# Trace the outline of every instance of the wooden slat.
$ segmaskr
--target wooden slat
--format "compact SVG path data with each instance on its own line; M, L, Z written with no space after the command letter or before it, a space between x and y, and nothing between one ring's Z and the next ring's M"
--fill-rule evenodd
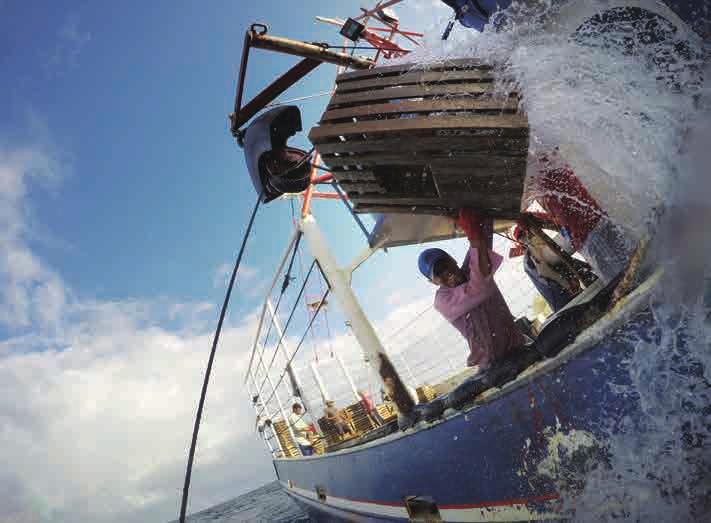
M334 172L339 183L343 181L356 181L360 182L367 181L371 181L375 182L377 179L374 172L365 170L348 170L346 171L342 171Z
M518 195L519 199L523 191L523 179L498 174L487 177L465 177L442 181L435 178L435 184L440 197L447 200L458 197L459 195L477 193L493 194L500 198L502 194L509 194L514 193Z
M406 205L415 206L422 205L463 207L469 205L483 207L501 207L501 202L507 201L520 202L520 192L502 193L497 194L477 193L465 193L458 195L450 195L446 199L414 197L410 195L388 194L389 195L368 194L359 196L355 203L362 204Z
M411 63L379 67L366 70L362 70L343 73L337 76L336 82L339 83L386 75L393 75L416 69L433 71L446 69L469 68L491 68L491 66L483 64L479 61L469 58L456 59L426 64L413 64Z
M462 166L464 169L481 165L489 167L514 167L518 168L525 164L526 159L521 156L511 156L497 155L497 151L493 151L489 154L483 154L479 152L461 152L455 155L446 151L442 152L422 151L424 152L412 151L408 154L399 154L395 152L390 153L382 152L363 154L352 156L336 156L321 157L331 170L337 167L357 165L368 166L398 165L429 166L433 169L439 169L443 170L452 167Z
M459 97L460 98L434 99L411 101L405 101L398 103L385 103L357 106L328 110L322 115L321 122L325 122L356 117L364 117L391 114L412 113L424 113L454 111L514 111L518 109L519 102L517 98L487 97L483 98Z
M344 142L323 143L318 146L318 150L324 157L336 153L359 153L397 150L402 152L435 150L440 151L460 151L483 152L494 150L501 152L509 152L526 154L528 146L528 138L508 138L457 136L440 137L436 136L420 136L415 139L410 136L402 136L397 135L384 139L370 139L361 141L351 140Z
M398 205L366 204L356 203L354 209L355 213L382 213L405 214L422 214L431 215L452 216L456 214L456 210L454 207L439 205ZM486 214L491 217L502 219L517 219L520 214L519 208L513 209L507 209L495 210L487 209Z
M378 182L361 182L342 180L337 179L339 184L345 191L349 193L357 193L376 192L385 193L386 189Z
M494 88L494 84L490 83L460 83L456 84L445 84L425 85L421 84L412 86L400 87L391 87L385 88L375 91L359 92L346 94L334 94L329 103L329 108L347 104L355 104L363 102L369 103L378 101L399 99L406 98L430 98L436 96L477 95L493 92Z
M308 136L311 142L317 145L322 140L338 136L346 136L352 134L391 132L425 131L435 131L441 129L471 129L482 130L487 129L496 130L505 129L518 130L526 136L528 132L528 124L526 118L522 115L482 115L475 118L464 116L431 116L423 118L394 119L353 123L330 124L313 128Z
M472 80L477 81L493 81L493 77L490 71L475 69L468 70L438 71L416 71L398 75L381 76L363 80L344 82L337 85L337 93L342 93L373 89L399 85L407 85L425 83L440 83Z

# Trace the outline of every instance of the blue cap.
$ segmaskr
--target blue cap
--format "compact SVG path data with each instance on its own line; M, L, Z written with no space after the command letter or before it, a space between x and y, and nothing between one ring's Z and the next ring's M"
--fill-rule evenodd
M449 257L449 254L445 251L438 248L429 248L420 253L418 261L419 270L424 276L430 280L432 280L434 267L435 263L444 257Z

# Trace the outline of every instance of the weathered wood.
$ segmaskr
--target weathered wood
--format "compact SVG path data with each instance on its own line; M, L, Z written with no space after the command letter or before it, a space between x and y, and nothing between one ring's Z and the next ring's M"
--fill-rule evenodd
M341 180L339 184L349 195L352 193L385 193L386 189L378 182L360 182Z
M332 170L338 167L357 165L366 166L391 165L426 165L433 170L445 171L449 169L454 169L454 174L466 174L468 168L476 171L477 167L483 165L488 168L520 168L526 160L519 156L507 156L497 155L497 151L492 151L491 155L484 155L479 152L467 153L463 152L455 154L447 152L414 151L404 154L379 152L354 156L322 157Z
M482 111L513 112L517 111L519 103L516 98L491 97L476 98L470 97L460 97L458 98L433 99L410 101L405 101L397 103L385 103L346 107L346 108L328 110L322 115L321 123L337 120L358 117L373 117L383 115L410 113L426 113L456 111L478 112Z
M459 129L466 130L493 130L508 129L520 131L520 135L528 135L528 126L526 118L521 115L502 116L498 115L482 115L475 118L468 116L431 116L423 118L393 119L388 120L333 124L316 127L311 130L309 138L314 144L318 144L321 140L337 136L344 136L355 134L387 132L428 131L434 131L442 129L453 130Z
M399 205L365 204L356 202L354 209L355 213L383 213L406 214L418 214L448 216L456 216L457 208L449 206L433 205ZM510 219L515 220L520 214L520 210L511 208L513 209L493 209L485 211L488 216L499 219Z
M410 135L397 135L387 138L361 140L363 141L349 140L345 142L322 143L317 147L323 157L331 158L336 153L364 153L388 151L399 151L403 152L418 151L454 151L477 152L497 151L498 154L513 154L526 155L528 144L528 138L502 138L486 136L479 137L461 136L448 136L444 137L432 136L419 136L415 139Z
M474 207L483 210L490 208L496 208L498 203L503 199L520 197L520 193L514 192L509 194L504 193L490 194L478 193L480 194L452 195L445 199L433 197L428 198L422 197L415 197L405 194L389 194L385 195L375 194L365 194L360 196L358 202L362 204L402 205L423 206L431 205L436 206Z
M501 174L497 174L486 177L462 177L445 180L435 177L434 180L440 198L446 199L452 197L456 198L465 195L481 193L492 193L500 197L504 194L511 194L515 193L520 194L523 189L523 180L517 178L507 177Z
M344 82L337 84L337 93L353 92L380 88L399 85L423 84L421 83L434 84L467 81L480 81L489 82L494 81L490 71L475 69L469 69L467 70L433 71L416 71L401 75L394 75L378 77L363 80Z
M449 214L464 206L473 207L498 218L515 218L519 212L527 159L529 130L525 115L520 113L518 93L501 94L496 89L491 68L466 60L438 64L428 70L416 69L407 64L342 75L337 79L337 89L318 127L312 129L309 137L316 146L338 182L354 203L357 212L410 212L426 214Z
M469 58L463 59L456 59L431 63L422 65L409 63L390 66L379 67L366 70L362 70L343 73L337 77L336 82L339 84L345 82L389 75L397 75L406 72L418 70L425 71L433 71L457 69L477 68L482 69L491 69L490 65L483 64L477 60Z
M334 173L339 183L343 181L376 181L376 176L372 171L360 170L347 170L343 171L338 171L338 174Z
M328 107L333 108L344 105L365 102L369 103L377 101L410 98L430 98L436 96L475 96L494 92L494 83L474 83L438 84L423 84L401 87L389 87L372 91L341 94L336 93L332 97Z

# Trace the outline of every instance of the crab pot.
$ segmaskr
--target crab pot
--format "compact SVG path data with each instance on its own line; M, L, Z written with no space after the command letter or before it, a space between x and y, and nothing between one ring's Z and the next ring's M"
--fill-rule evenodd
M528 121L520 109L518 93L495 85L492 67L468 59L449 61L419 69L413 64L382 67L338 75L336 89L317 127L311 129L309 136L339 184L353 202L357 212L399 212L425 214L452 214L460 207L471 207L498 218L515 218L520 210L529 141Z

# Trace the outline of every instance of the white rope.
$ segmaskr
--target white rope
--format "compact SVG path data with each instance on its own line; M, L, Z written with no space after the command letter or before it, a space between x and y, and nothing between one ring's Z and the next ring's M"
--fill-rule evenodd
M334 90L330 90L314 94L295 98L282 101L277 101L266 105L265 108L269 108L306 100L319 97L333 94Z

